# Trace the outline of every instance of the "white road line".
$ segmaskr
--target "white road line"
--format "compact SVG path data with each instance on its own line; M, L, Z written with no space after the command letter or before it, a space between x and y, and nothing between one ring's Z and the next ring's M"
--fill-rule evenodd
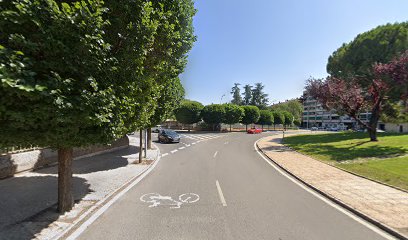
M187 147L188 147L192 146L189 144L184 145Z
M168 155L168 154L169 153L165 153L160 156L164 157Z
M216 181L216 185L220 199L221 202L224 207L228 206L227 205L227 204L222 191L219 183L217 179Z
M230 142L227 141L223 144L228 144Z
M180 147L177 149L181 150L186 148L185 147Z
M217 155L218 151L216 151L213 156L215 158Z
M193 142L192 145L195 145L196 143L197 142Z
M310 193L317 198L341 212L352 219L360 223L376 233L387 239L398 239L396 238L390 234L380 229L376 226L368 222L367 222L348 210L334 203L328 199L316 192L309 188L298 180L293 177L287 173L285 172L273 163L268 158L263 155L263 153L259 151L256 144L263 138L261 138L254 143L254 147L257 153L271 166L281 174L302 188L306 191Z
M177 149L170 151L172 154L178 151Z

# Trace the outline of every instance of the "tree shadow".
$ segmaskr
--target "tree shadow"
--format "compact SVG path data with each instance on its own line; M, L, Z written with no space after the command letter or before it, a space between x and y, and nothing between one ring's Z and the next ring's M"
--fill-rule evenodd
M0 203L0 239L31 239L36 238L36 234L39 233L62 215L57 212L57 190L58 180L56 176L28 176L23 177L14 177L0 181ZM73 193L76 203L85 197L90 192L89 185L84 178L73 177Z
M131 145L126 148L107 153L97 155L89 157L78 159L73 161L73 174L84 174L102 171L106 171L124 167L131 163L138 158L139 148L135 146ZM39 173L50 174L58 174L58 169L56 165L51 167L41 169L35 171Z

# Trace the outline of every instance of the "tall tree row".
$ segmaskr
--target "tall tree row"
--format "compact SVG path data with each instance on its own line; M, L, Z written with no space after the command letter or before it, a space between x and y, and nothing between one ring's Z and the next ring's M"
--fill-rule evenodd
M186 61L186 55L195 39L191 22L195 12L193 4L190 0L157 1L138 0L126 1L93 1L17 0L0 2L0 62L0 145L6 146L21 145L36 145L58 149L59 176L58 208L61 213L70 210L73 204L72 187L72 156L73 148L87 146L98 143L108 143L130 132L149 126L172 110L183 94L182 86L177 76L183 71Z

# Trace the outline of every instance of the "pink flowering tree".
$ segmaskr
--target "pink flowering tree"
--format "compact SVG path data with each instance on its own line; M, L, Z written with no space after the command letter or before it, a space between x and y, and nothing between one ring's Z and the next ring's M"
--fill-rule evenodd
M371 141L377 141L377 125L380 118L382 108L388 99L388 95L391 91L399 93L399 98L406 101L408 97L408 50L405 53L386 64L375 64L373 67L374 79L363 79L356 77L349 79L344 79L333 77L329 77L325 79L308 79L306 87L306 93L310 96L316 99L328 110L335 109L341 114L346 114L355 119L360 124L364 126L368 131ZM364 122L359 118L359 114L366 111L371 111L371 117L369 122ZM369 82L368 87L363 87L362 81Z

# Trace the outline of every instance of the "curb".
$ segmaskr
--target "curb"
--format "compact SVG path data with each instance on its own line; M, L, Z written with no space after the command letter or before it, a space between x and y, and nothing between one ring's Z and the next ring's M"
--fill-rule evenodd
M266 137L260 139L256 142L256 146L259 151L268 159L278 167L303 184L321 195L333 202L348 210L353 213L365 220L369 222L393 236L403 240L408 240L408 238L400 233L396 230L391 227L387 226L376 220L359 211L337 199L326 193L322 191L295 175L287 169L271 158L264 152L262 148L259 147L258 142L266 138Z
M102 199L97 202L85 212L76 219L73 224L66 229L59 233L51 237L51 239L76 239L80 233L76 235L76 231L80 228L84 226L89 220L105 207L106 209L110 207L117 200L141 180L155 167L160 160L160 149L153 142L152 144L157 151L156 158L141 172L137 175L133 177L111 193L106 196ZM97 219L103 212L99 215L90 222L91 223ZM85 225L85 230L87 227Z

